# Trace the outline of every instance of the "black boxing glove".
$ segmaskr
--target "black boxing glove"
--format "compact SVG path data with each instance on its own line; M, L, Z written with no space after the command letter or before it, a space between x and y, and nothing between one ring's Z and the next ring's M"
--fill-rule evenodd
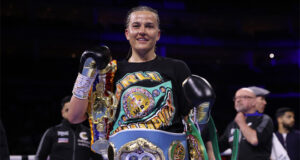
M185 97L190 104L194 107L194 112L193 116L194 121L196 121L201 124L206 123L207 123L209 118L211 109L216 97L213 89L207 80L197 75L192 75L185 79L185 80L182 85L183 85L183 89Z
M88 50L84 51L81 57L80 62L79 73L82 73L83 71L86 67L91 68L97 68L95 69L100 70L104 69L111 60L111 57L110 50L107 46L103 45L103 46L98 47Z
M106 46L101 46L96 48L84 51L81 57L80 62L79 73L74 86L73 91L72 91L74 96L80 99L87 99L89 91L95 79L98 72L99 71L105 68L111 60L110 49Z

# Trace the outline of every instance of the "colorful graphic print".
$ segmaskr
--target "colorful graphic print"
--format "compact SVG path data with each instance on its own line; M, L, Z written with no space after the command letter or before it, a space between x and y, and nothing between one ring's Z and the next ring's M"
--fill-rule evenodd
M147 71L149 72L139 72L129 73L124 76L124 78L123 78L116 83L116 90L115 94L118 100L120 99L122 91L125 89L129 88L132 85L136 83L141 81L150 80L159 82L163 82L163 78L161 76L158 72L153 72Z
M128 89L122 99L122 101L123 107L127 117L130 118L143 118L149 111L153 109L154 105L154 100L150 92L147 89L135 87L133 88Z
M135 128L154 129L158 129L162 127L171 125L175 113L175 109L173 99L172 83L169 81L165 82L153 87L149 87L135 86L130 87L131 85L136 83L140 81L149 80L163 82L162 77L156 72L137 72L125 75L125 77L118 82L116 86L123 86L116 90L116 96L120 91L125 90L120 97L120 112L116 122L111 133L113 134L122 130Z

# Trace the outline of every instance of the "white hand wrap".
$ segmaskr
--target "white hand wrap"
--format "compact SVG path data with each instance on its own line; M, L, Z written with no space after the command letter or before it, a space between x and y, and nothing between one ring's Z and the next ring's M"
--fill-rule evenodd
M72 92L74 96L80 99L87 99L88 97L89 92L91 87L92 86L95 79L96 74L94 74L94 77L88 77L83 75L79 73L77 78Z

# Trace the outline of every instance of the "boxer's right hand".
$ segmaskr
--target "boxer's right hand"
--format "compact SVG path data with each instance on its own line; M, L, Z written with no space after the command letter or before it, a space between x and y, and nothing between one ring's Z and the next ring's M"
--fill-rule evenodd
M86 76L91 77L95 74L96 70L100 70L104 69L111 60L111 57L109 48L106 46L101 46L96 48L84 51L81 57L80 62L79 73Z
M84 51L81 57L80 62L79 73L74 86L73 91L73 95L78 98L81 99L87 99L89 91L93 83L98 72L96 71L104 69L111 60L110 49L106 46L100 46L100 47Z

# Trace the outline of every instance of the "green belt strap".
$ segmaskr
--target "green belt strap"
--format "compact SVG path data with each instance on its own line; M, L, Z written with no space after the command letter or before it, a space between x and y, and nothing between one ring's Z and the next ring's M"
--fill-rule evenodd
M239 131L240 133L239 129L235 129L234 132L233 145L232 149L232 153L231 160L236 160L238 155L238 150L239 136Z
M206 149L201 136L198 130L194 124L190 119L189 117L188 120L188 125L191 127L190 130L187 131L187 135L192 135L199 141L201 146L200 149L201 147L201 152L202 152L204 156L204 160L209 160L208 157Z
M214 154L216 160L221 160L221 157L218 144L218 140L216 132L216 128L214 122L212 118L212 116L210 116L209 120L207 126L208 124L209 130L209 138L212 143L213 150Z

